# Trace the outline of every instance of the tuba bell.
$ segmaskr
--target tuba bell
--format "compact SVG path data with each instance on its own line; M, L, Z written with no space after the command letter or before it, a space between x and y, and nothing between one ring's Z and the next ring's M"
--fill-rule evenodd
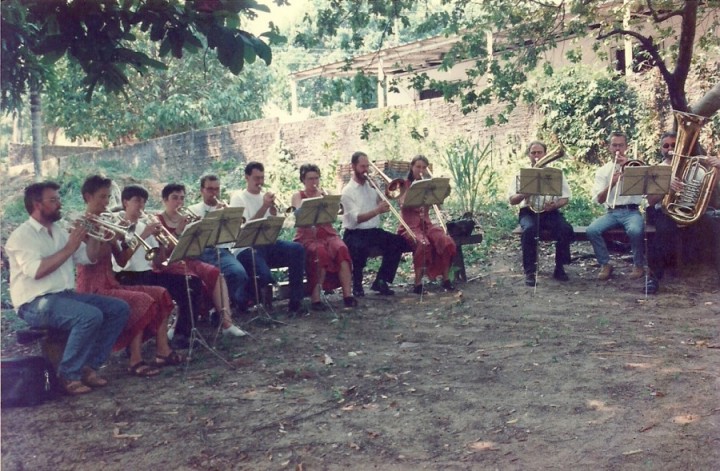
M678 224L684 226L693 224L705 213L718 177L718 169L706 165L707 156L691 156L698 138L702 126L707 122L707 118L689 113L674 111L678 126L676 144L673 154L671 175L683 183L683 189L677 193L671 189L663 199L662 204L663 211Z
M533 168L543 168L549 164L565 156L565 150L561 143L561 145L536 162ZM545 203L553 199L553 196L543 195L532 195L528 202L528 206L534 213L541 213L545 211L544 207Z

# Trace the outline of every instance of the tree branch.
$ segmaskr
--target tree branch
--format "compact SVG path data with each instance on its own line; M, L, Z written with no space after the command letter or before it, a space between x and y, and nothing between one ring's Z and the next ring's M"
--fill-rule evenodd
M660 15L657 12L654 8L652 4L652 0L647 0L647 6L655 22L655 23L659 23L663 22L672 17L677 16L683 16L683 10L674 10L664 14Z
M657 47L650 38L633 31L621 29L615 29L606 33L600 34L595 38L599 40L605 39L617 35L623 35L635 38L652 57L656 63L667 83L669 83L674 80L673 74L668 69L659 52Z

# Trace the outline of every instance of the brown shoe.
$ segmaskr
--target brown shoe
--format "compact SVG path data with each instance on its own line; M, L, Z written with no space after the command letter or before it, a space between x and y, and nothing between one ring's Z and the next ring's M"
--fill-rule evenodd
M628 277L630 279L638 279L644 276L644 270L642 267L634 266L631 272Z
M602 281L606 281L610 278L613 271L613 266L609 264L607 264L602 266L600 271L598 275L598 280Z

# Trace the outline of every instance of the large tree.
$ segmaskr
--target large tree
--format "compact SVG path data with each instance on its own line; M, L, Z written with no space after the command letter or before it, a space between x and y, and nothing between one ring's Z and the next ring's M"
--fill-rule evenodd
M432 88L441 90L447 99L459 102L466 113L495 100L507 103L510 109L521 99L524 85L531 71L542 70L551 75L552 69L546 61L546 53L556 48L560 42L590 36L598 48L605 42L627 39L635 43L639 52L647 57L647 62L659 70L665 82L672 108L683 111L689 111L686 84L698 47L705 51L714 51L716 59L719 42L716 32L720 26L720 1L714 0L701 2L696 0L678 1L561 0L557 1L521 0L513 2L502 0L444 0L442 8L427 8L435 3L406 0L331 0L326 7L307 20L313 24L317 35L334 35L342 27L351 28L352 40L344 43L348 50L363 44L364 32L367 28L381 29L388 36L398 27L425 31L440 25L445 35L458 35L460 39L445 55L440 68L447 69L463 61L470 64L466 79L452 82L433 80L424 74L418 74L412 82L417 89ZM716 89L695 111L710 115L720 107ZM426 8L424 22L413 24L409 21L409 13L417 14L417 8ZM486 32L493 32L496 38L490 51ZM578 61L578 51L568 48L566 53ZM698 38L698 28L702 28L706 33ZM490 80L482 81L477 79L491 76Z

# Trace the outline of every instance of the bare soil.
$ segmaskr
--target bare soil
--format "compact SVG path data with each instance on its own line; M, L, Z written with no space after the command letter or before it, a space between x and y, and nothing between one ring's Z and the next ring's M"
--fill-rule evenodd
M111 386L82 397L64 397L37 407L2 410L2 466L4 470L115 470L136 469L271 470L366 469L399 470L434 469L717 469L720 464L720 352L719 348L720 290L716 274L706 267L690 267L666 278L659 295L644 299L640 281L628 281L629 264L617 258L615 277L608 282L598 282L587 242L573 245L577 260L567 268L571 280L564 284L551 279L551 259L546 252L537 290L525 287L519 269L519 244L515 239L493 249L492 263L468 268L471 280L456 293L443 293L434 285L422 300L404 289L393 298L367 295L358 310L340 310L337 295L331 298L338 313L315 313L299 318L277 317L284 325L256 321L246 325L253 337L219 341L217 351L234 365L230 368L201 348L187 368L165 369L159 378L139 379L126 375L124 356L117 354L103 371ZM3 355L28 353L15 343L4 322ZM200 330L210 338L213 330L203 323Z

